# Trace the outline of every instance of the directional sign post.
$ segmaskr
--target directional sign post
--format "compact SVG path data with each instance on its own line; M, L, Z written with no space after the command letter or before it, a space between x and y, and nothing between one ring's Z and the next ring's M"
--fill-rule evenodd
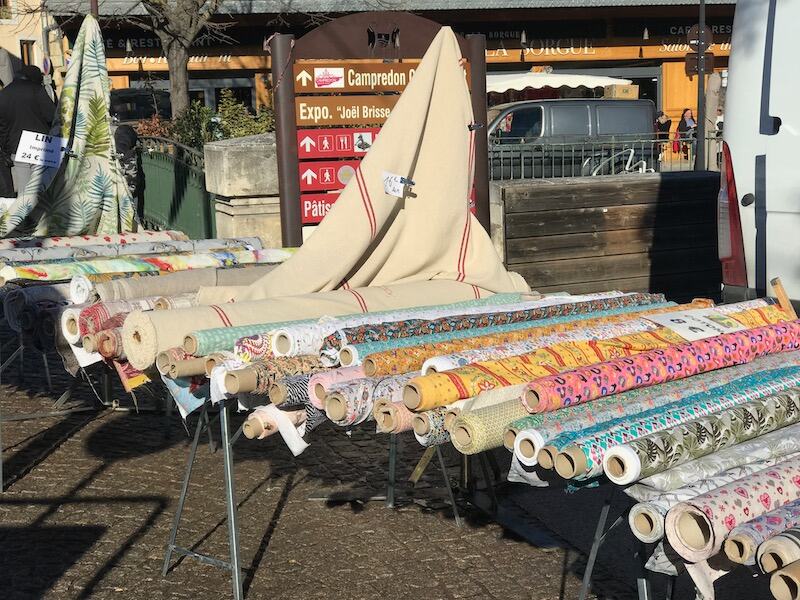
M372 128L347 128L325 129L302 129L297 132L298 148L299 159L342 158L363 157L372 145L380 129L376 127Z
M343 188L353 176L360 161L356 160L343 160L341 161L317 161L301 163L299 171L301 192L324 190L335 190Z
M413 76L419 61L378 63L331 61L297 61L294 65L295 85L298 93L328 93L377 92L402 92Z
M303 224L319 224L338 198L339 192L335 192L321 193L309 193L301 195L301 206L302 220Z

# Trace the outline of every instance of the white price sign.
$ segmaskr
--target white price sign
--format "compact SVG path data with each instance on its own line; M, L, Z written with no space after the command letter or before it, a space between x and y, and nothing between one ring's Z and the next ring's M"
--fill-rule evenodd
M384 171L382 175L385 194L392 196L402 198L405 196L405 185L413 186L414 182L407 178L399 175Z
M683 311L679 311L647 316L647 319L674 331L688 341L695 341L746 329L742 324L717 310L712 308Z
M15 162L52 167L57 167L60 165L66 146L64 138L25 130L21 134L20 142L14 160Z

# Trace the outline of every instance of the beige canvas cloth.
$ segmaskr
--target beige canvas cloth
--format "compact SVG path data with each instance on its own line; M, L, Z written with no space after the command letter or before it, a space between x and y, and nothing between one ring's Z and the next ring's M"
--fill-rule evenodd
M134 311L126 319L122 330L124 350L131 365L142 370L151 366L159 352L182 345L185 337L192 331L215 328L314 318L324 315L333 316L456 302L491 296L492 292L467 283L442 280L434 280L387 286L373 286L359 289L339 290L271 299L200 306L190 308L144 312Z
M438 279L465 282L493 292L530 291L522 276L506 271L487 234L470 211L470 192L473 184L474 132L469 129L474 120L464 69L459 64L461 55L456 36L450 28L444 26L432 43L411 80L365 158L318 229L290 260L250 286L235 288L201 288L197 299L202 304L260 299L332 290ZM385 193L384 173L402 176L414 182L402 199Z

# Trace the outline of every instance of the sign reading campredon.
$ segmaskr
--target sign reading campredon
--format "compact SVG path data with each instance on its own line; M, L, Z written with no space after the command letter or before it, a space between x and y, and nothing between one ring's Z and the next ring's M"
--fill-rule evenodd
M339 61L297 61L294 65L295 88L298 93L369 92L403 91L413 76L419 61L396 63L366 63Z
M343 161L318 161L301 163L299 171L301 191L338 190L344 188L353 176L360 160L345 160Z
M57 167L60 165L66 146L64 138L23 130L14 160L19 163L24 163L49 167Z
M385 122L400 96L396 95L365 95L361 96L340 96L296 97L296 125L301 126L377 125Z
M377 128L348 128L326 129L310 129L298 130L297 134L298 146L298 158L303 159L326 158L340 158L363 157L372 145L379 131Z

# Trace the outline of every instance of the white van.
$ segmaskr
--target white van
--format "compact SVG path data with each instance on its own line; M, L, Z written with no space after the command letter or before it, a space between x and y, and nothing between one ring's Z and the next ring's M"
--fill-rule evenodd
M800 300L800 79L797 75L797 25L800 21L800 0L739 0L736 6L724 117L724 143L720 192L718 201L719 251L723 274L723 298L728 301L764 295L769 292L768 281L779 275L788 294L795 301Z

